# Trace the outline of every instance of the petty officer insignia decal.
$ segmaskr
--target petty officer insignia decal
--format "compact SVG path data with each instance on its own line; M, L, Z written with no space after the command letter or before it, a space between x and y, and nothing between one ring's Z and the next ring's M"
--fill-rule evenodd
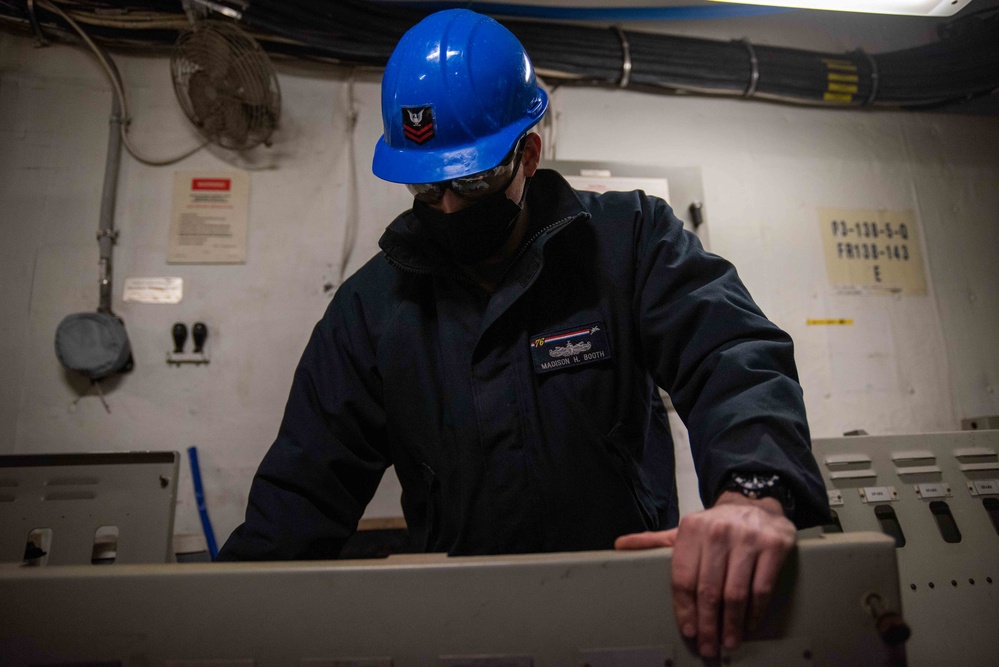
M422 145L434 137L434 120L432 108L429 105L420 107L402 107L403 127L405 138L417 144Z
M543 373L610 359L612 354L601 322L590 324L538 335L531 337L530 344L535 373Z

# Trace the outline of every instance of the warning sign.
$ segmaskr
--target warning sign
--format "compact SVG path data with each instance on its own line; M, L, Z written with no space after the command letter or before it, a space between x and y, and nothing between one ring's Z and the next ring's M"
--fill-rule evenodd
M177 172L174 179L173 210L170 227L167 262L174 263L244 263L246 259L249 179L245 172Z

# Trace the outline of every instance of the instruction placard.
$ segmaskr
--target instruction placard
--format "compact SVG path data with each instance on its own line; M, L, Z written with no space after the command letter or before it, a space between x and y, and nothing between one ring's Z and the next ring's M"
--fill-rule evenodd
M167 263L244 263L246 259L248 217L249 177L245 172L176 172L174 180L173 211L170 226Z
M828 279L838 294L925 295L927 291L919 231L912 211L872 210L820 208L819 215Z

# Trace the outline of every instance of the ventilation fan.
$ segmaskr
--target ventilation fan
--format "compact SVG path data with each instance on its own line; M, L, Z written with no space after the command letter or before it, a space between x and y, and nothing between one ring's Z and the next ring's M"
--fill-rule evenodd
M245 151L262 143L267 146L280 117L280 92L276 75L266 54L254 39L230 23L214 20L198 22L178 39L171 61L171 71L176 95L185 113L206 139L225 148Z

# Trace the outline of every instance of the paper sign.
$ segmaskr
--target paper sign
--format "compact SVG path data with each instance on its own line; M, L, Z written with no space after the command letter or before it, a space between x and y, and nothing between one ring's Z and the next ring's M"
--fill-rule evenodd
M912 211L864 210L821 208L819 214L828 279L839 294L881 294L926 295L927 291L919 232Z
M244 172L176 172L174 180L173 211L170 226L167 263L244 263L246 258L249 176Z

